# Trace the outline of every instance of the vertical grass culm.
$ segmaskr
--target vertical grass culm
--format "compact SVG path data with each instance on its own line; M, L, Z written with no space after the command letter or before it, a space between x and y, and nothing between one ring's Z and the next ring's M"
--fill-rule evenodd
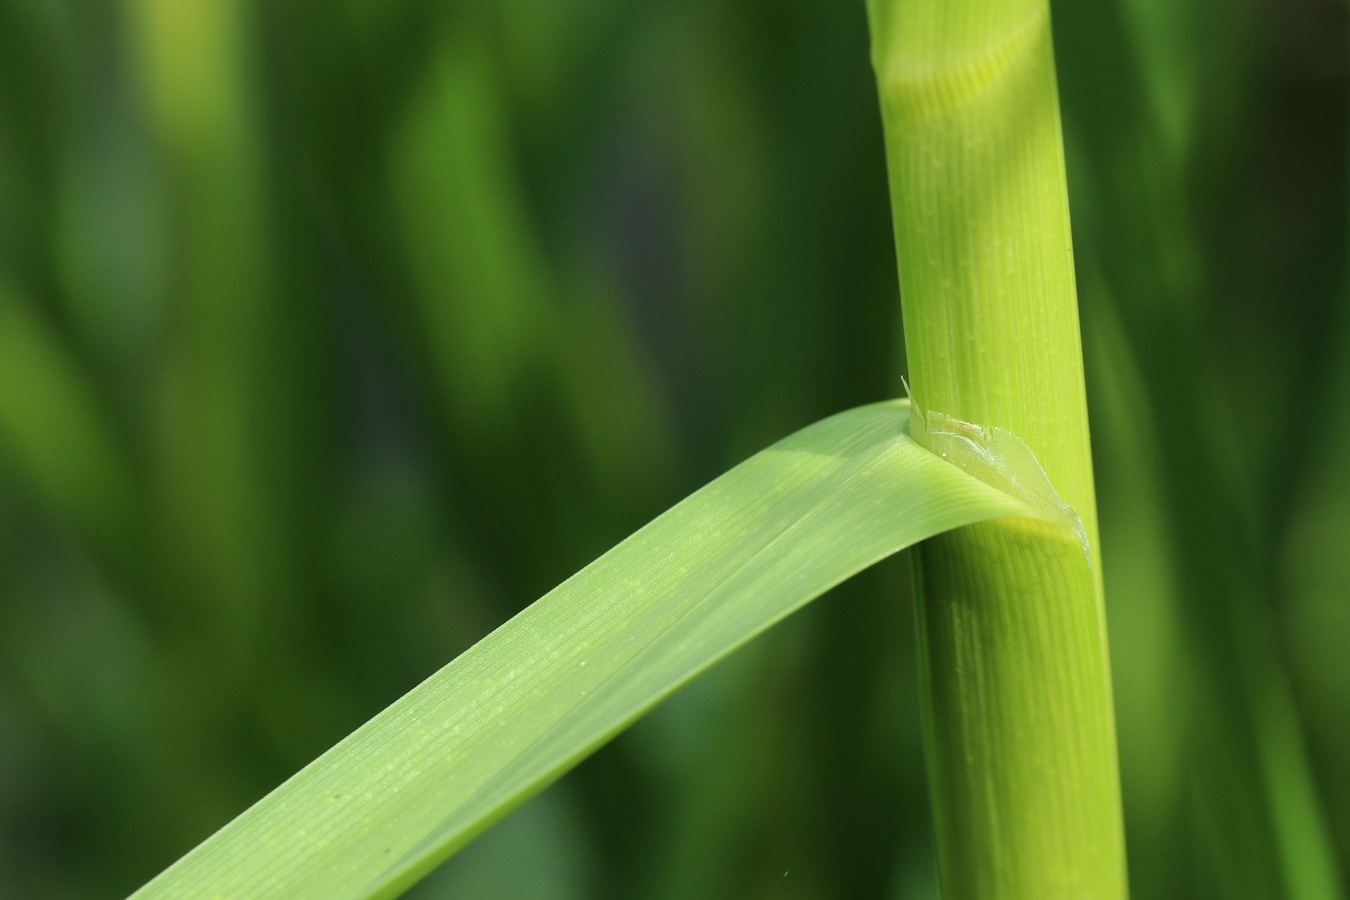
M946 898L1121 898L1127 891L1102 585L1061 131L1048 8L1046 0L869 0L869 17L885 134L917 441L968 471L1060 513L1059 524L1020 518L972 526L928 541L919 549L919 626L925 695L925 728L942 886Z

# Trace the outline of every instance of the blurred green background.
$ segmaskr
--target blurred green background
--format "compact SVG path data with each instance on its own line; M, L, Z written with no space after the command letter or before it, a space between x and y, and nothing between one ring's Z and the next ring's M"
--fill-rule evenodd
M0 0L0 894L21 898L125 895L424 676L676 500L772 440L832 412L898 394L903 355L880 128L861 0L494 0ZM1347 302L1347 11L1337 0L1056 0L1054 12L1099 488L1132 883L1137 897L1337 897L1350 856L1350 306ZM438 871L414 895L498 898L935 897L907 560L898 558L848 583L687 690Z

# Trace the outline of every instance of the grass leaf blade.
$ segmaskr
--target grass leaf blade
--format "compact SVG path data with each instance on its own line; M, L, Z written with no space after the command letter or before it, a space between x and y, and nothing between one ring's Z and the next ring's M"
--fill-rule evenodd
M848 411L808 427L751 458L672 508L504 625L338 744L144 887L137 897L272 896L372 897L397 895L511 809L548 784L664 698L733 650L839 582L904 547L944 531L988 519L1031 514L1029 508L917 446L908 435L908 403L898 400Z

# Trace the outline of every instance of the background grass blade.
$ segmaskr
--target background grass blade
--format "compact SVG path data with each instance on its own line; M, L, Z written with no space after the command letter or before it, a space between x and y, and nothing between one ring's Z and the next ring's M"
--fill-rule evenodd
M1304 744L1312 726L1291 686L1294 660L1305 655L1283 646L1279 574L1280 533L1290 502L1287 490L1313 462L1316 441L1241 441L1242 411L1264 405L1274 409L1271 435L1323 417L1334 361L1334 320L1316 322L1291 309L1244 327L1261 336L1263 353L1275 358L1296 334L1297 358L1270 365L1283 373L1252 387L1232 385L1233 358L1209 336L1230 321L1232 309L1271 292L1247 270L1217 256L1233 232L1217 198L1232 196L1232 187L1214 182L1196 153L1208 144L1240 155L1247 120L1260 114L1262 91L1249 69L1257 41L1255 9L1229 6L1201 35L1191 21L1126 3L1069 3L1055 7L1056 25L1079 37L1056 45L1062 64L1079 75L1064 82L1065 117L1077 148L1076 192L1089 200L1075 206L1074 243L1086 271L1085 322L1099 355L1098 384L1117 383L1092 399L1093 418L1115 416L1130 434L1107 442L1118 461L1103 470L1122 475L1142 461L1154 471L1157 505L1128 512L1139 519L1104 542L1135 565L1147 530L1165 536L1172 549L1154 584L1144 588L1172 636L1113 636L1112 648L1141 647L1156 653L1170 640L1187 668L1188 691L1168 690L1146 706L1148 725L1118 704L1123 768L1134 768L1125 796L1141 806L1128 831L1132 885L1139 896L1212 894L1240 897L1332 898L1344 893L1326 811L1334 801ZM1330 224L1343 217L1343 204L1318 189L1319 202L1281 230L1289 243L1338 262L1322 268L1301 257L1287 271L1340 272L1342 249ZM1107 597L1119 585L1127 594L1112 600L1115 618L1137 616L1136 579L1112 576L1117 563L1106 558ZM1233 254L1261 271L1284 271L1283 248L1262 241L1258 252ZM1338 290L1333 278L1318 273L1291 294L1291 303ZM1146 439L1138 414L1108 411L1122 400L1147 410L1158 438ZM1197 866L1201 855L1183 847L1186 833L1201 835L1215 863ZM1169 784L1165 756L1182 761L1194 774ZM1291 122L1252 127L1250 134L1280 133L1293 146ZM1134 503L1112 486L1113 516ZM1159 741L1157 724L1169 718L1181 724ZM1221 887L1178 886L1191 879L1216 878ZM1273 382L1284 378L1309 386L1292 392ZM1319 123L1328 113L1316 107L1304 117ZM1187 107L1208 110L1203 117L1178 113ZM1138 687L1145 680L1126 676L1116 681Z
M895 551L943 531L975 522L1030 513L1030 509L918 447L908 436L908 404L898 401L858 408L822 421L765 450L680 503L517 616L344 740L149 884L136 896L394 896L501 816L555 778L695 675L822 592Z
M98 399L76 361L19 292L0 280L0 453L36 494L43 497L50 507L73 519L107 549L125 553L130 540L126 523L136 517L134 490L131 478Z

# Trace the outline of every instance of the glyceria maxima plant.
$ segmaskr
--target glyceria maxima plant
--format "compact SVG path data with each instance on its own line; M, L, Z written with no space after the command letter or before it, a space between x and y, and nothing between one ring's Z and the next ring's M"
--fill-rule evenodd
M927 707L924 721L943 889L949 897L1121 897L1126 892L1099 553L1049 14L1046 0L871 0L869 13L885 134L913 398L843 412L773 445L677 505L507 623L309 765L145 887L138 896L394 896L717 660L839 582L902 548L919 544L921 651Z

